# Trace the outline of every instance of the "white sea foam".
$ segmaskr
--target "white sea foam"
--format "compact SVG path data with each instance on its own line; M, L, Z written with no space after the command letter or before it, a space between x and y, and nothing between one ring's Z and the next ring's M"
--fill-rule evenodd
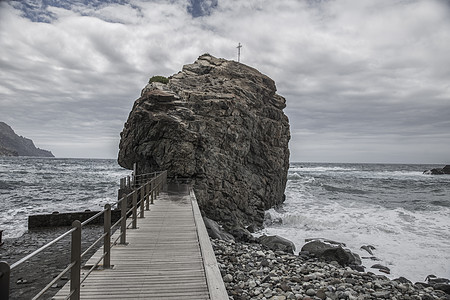
M354 171L359 169L352 168L333 166L317 166L313 167L303 166L291 166L289 169L290 172L299 172L297 171L306 172L320 172L339 171Z
M294 242L298 251L305 243L305 239L321 237L345 243L349 249L363 257L371 256L364 250L359 248L363 245L372 245L376 247L374 254L380 261L362 259L367 271L378 273L376 269L369 268L374 264L379 263L392 269L389 277L394 278L403 276L413 281L423 281L427 275L434 274L440 277L450 278L450 208L441 206L439 210L410 210L400 207L389 208L370 201L361 202L340 197L320 197L306 185L300 180L295 181L289 180L286 192L286 201L281 210L270 209L269 213L274 221L279 221L265 228L262 233L271 235L275 234L288 238ZM380 197L375 194L370 197Z

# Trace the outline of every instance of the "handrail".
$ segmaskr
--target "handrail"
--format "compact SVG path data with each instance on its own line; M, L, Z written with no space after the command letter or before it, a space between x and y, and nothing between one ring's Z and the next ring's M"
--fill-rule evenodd
M80 224L83 226L89 223L93 220L95 219L104 213L106 211L105 209L101 211L96 214L83 222Z
M142 176L142 178L148 178L147 175L152 175L151 179L147 180L138 187L134 186L132 192L124 196L111 205L106 204L104 209L83 222L74 221L71 229L51 241L18 261L10 265L4 261L0 261L0 298L5 300L9 299L10 275L11 270L28 260L59 241L70 234L72 234L71 251L71 263L36 295L33 299L37 299L43 295L55 282L68 272L71 271L70 292L66 299L76 300L80 300L80 291L81 285L93 270L98 267L101 260L103 260L103 268L109 268L111 248L116 245L120 237L120 244L126 244L126 232L129 225L133 225L133 229L137 228L137 208L140 207L140 216L142 219L144 212L144 204L149 211L149 205L159 194L167 180L167 171L163 171L139 175L134 177ZM95 219L104 215L104 233L81 254L81 237L82 227L88 224ZM104 238L104 252L100 259L95 263L84 277L80 280L81 259L101 241ZM117 222L111 225L111 206L121 206L121 216ZM121 224L119 236L112 244L110 240L111 234L111 229ZM130 183L130 176L120 179L122 189L122 183L126 182ZM132 207L127 212L128 200L132 196ZM126 223L127 216L131 214L132 222L128 225Z
M43 289L36 295L32 298L32 300L37 299L41 296L58 280L67 272L75 265L75 262L72 262L57 276Z
M60 240L76 230L77 229L73 228L72 229L66 232L45 245L36 250L35 251L16 262L11 265L10 268L11 270L18 266L29 259L35 256L50 246L54 244Z

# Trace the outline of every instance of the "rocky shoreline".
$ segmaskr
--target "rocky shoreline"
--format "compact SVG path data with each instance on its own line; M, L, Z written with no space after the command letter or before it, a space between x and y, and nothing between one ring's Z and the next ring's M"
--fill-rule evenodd
M339 299L360 300L370 299L427 300L437 299L442 300L450 300L450 295L428 284L413 283L402 277L397 279L391 280L384 276L371 273L358 272L348 267L343 267L337 261L326 262L309 253L303 251L298 255L278 250L271 250L259 243L253 242L240 242L211 239L222 276L229 295L229 299L239 300L248 299L260 299L285 300L290 299L313 300L335 300ZM68 263L70 259L70 236L29 261L14 269L11 275L11 286L10 299L30 299L56 276ZM4 245L0 247L0 260L13 263L55 238L69 229L68 226L29 231L19 238L9 239L4 240ZM96 240L103 230L102 226L87 226L83 231L83 250L89 244ZM50 299L69 279L68 275L62 279L44 295L42 299ZM92 249L85 260L91 256L96 249Z
M342 267L337 261L326 262L320 260L313 255L303 252L297 255L280 251L270 250L257 243L248 243L211 239L223 279L229 295L229 299L239 300L248 299L263 299L280 300L291 299L314 300L329 300L346 299L353 300L376 299L409 300L429 300L433 299L450 300L450 295L428 284L413 283L402 277L392 280L382 275L376 275L370 272L365 273L356 271L348 267Z

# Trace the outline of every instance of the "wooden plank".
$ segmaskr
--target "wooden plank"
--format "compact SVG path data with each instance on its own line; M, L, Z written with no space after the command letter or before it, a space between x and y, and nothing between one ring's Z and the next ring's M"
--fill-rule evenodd
M94 270L82 285L80 299L210 299L194 216L189 193L170 195L163 193L156 199L149 212L145 212L145 218L138 218L138 229L127 229L127 245L118 245L112 248L111 259L112 269ZM53 299L64 299L70 289L67 283ZM99 249L85 265L92 265L102 254L104 249ZM118 235L117 231L110 240L114 241ZM81 279L89 270L83 269Z

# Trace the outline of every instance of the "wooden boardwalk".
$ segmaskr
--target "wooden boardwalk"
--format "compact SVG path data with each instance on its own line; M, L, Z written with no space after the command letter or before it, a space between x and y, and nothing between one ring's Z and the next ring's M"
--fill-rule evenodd
M128 245L118 245L112 248L111 259L112 269L94 270L82 285L81 292L81 299L228 299L227 295L216 298L210 297L208 286L215 279L207 279L206 273L211 264L204 262L199 235L205 235L197 227L195 217L198 213L197 201L193 202L187 185L169 185L168 192L160 195L154 204L150 206L150 211L145 211L145 218L138 218L138 229L127 229L127 239ZM64 299L68 294L69 288L68 284L52 299ZM99 249L95 255L86 263L86 267L93 264L101 255L104 249ZM223 286L222 278L215 278L220 281Z

